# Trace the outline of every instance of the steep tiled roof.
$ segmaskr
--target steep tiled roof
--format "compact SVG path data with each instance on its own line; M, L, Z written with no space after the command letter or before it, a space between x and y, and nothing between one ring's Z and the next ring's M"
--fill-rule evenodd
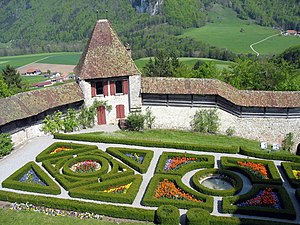
M36 115L49 109L68 104L78 102L83 100L83 94L80 88L77 83L73 82L71 83L58 86L21 93L10 97L0 99L0 103L1 107L0 112L0 125L3 125L13 121L30 117Z
M162 78L158 77L154 78L144 77L142 79L142 93L155 94L188 94L211 95L218 95L226 99L239 106L256 107L276 107L281 108L292 107L300 107L300 92L268 91L257 91L239 90L225 83L218 80L210 79L197 79L175 78Z
M140 74L131 57L124 46L119 39L116 33L112 28L108 20L98 20L95 26L91 36L83 53L78 64L74 70L75 73L80 76L81 79L86 79L103 78L135 75Z

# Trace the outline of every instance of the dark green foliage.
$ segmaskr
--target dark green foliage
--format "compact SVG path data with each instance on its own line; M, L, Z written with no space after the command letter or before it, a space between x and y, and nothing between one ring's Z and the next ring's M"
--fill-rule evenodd
M294 139L294 135L291 133L287 133L282 142L282 146L283 150L290 151L292 150L294 144L293 137Z
M197 192L183 184L181 180L181 176L175 175L159 174L155 174L152 178L147 188L146 192L142 201L142 205L148 206L152 206L171 205L184 209L197 208L202 208L209 211L210 212L212 212L213 208L213 198L209 196ZM186 193L188 193L195 197L196 199L204 201L202 202L196 202L185 200L170 199L166 198L161 198L159 199L154 197L155 192L159 183L160 182L164 180L165 179L174 182L175 185Z
M12 93L8 86L5 82L2 76L1 75L0 73L0 98L8 97L8 96L12 95Z
M276 185L254 184L250 192L240 196L228 197L223 197L222 208L222 213L234 213L246 215L250 215L270 217L277 218L293 220L296 218L296 213L293 205L286 190L281 186ZM264 190L266 188L272 188L272 190L278 193L282 208L281 209L277 209L265 207L251 206L237 206L236 204L247 200L251 198L256 196L256 195L260 190Z
M207 211L203 209L197 208L192 208L188 210L186 214L186 224L189 225L210 225L211 217L210 213Z
M295 68L300 69L300 45L297 46L289 48L282 53L278 56L275 58L275 62L281 62L283 60L295 66Z
M134 113L130 113L127 118L128 128L129 130L136 131L140 131L144 129L144 123L145 119L144 115L140 114L142 113L136 112L132 112Z
M282 181L279 173L274 163L275 162L265 160L245 159L241 158L225 157L221 157L221 167L222 169L231 170L241 173L248 177L251 181L252 184L256 183L265 184L276 184L281 185ZM244 162L251 162L263 164L267 169L269 173L269 179L261 179L253 174L254 173L250 172L248 168L242 167L238 165L237 161Z
M13 148L13 144L12 141L11 136L10 134L2 133L0 135L0 158L1 158L6 155L7 155L11 152Z
M14 89L19 90L17 89L22 89L22 85L21 82L22 80L20 75L18 71L13 67L9 65L5 65L7 66L3 69L2 70L2 75L5 82L7 84L10 89Z
M243 186L243 182L241 178L237 175L235 173L228 171L230 170L214 169L208 169L206 170L202 170L198 171L194 176L193 174L192 181L193 187L198 191L205 194L209 195L222 196L230 196L234 195L238 193L242 190ZM230 181L234 187L234 188L226 190L216 190L210 189L200 184L199 180L207 176L213 175L216 174L222 174L230 178Z
M218 130L220 125L220 119L218 115L217 109L212 109L208 110L204 109L203 110L199 110L195 113L194 117L191 122L191 125L194 131L196 131L204 133L217 133Z
M118 218L124 218L137 220L144 221L154 221L155 211L153 210L142 209L123 206L117 206L105 204L91 203L76 200L60 199L51 197L37 196L24 194L20 194L11 192L4 191L0 191L0 200L4 201L15 202L21 202L25 203L27 202L35 205L48 207L51 208L68 210L72 210L80 212L89 212L113 217Z
M128 138L124 139L125 138L109 137L104 137L86 134L63 134L57 133L53 136L57 139L72 140L82 141L97 142L109 143L134 145L141 146L150 147L171 148L182 149L198 151L209 152L216 152L231 153L233 154L238 153L238 147L234 146L223 146L219 147L213 145L207 146L202 145L198 144L180 143L172 142L161 142L157 141L132 139Z
M300 170L300 163L293 163L287 162L283 162L281 163L282 169L287 177L290 184L293 188L300 188L300 179L296 179L292 171L293 170Z
M161 205L163 206L159 206L155 214L155 220L157 224L168 225L178 225L179 223L179 218L180 214L178 208L174 207L176 206L168 205Z
M298 188L295 193L295 195L300 205L300 188Z
M214 156L210 155L198 155L183 153L182 153L163 152L160 157L158 162L157 165L155 173L164 174L170 174L183 175L190 171L197 169L204 168L213 168L214 166ZM167 160L170 158L177 157L175 156L182 157L195 158L198 160L195 162L183 165L182 167L176 170L169 171L165 171L164 168Z
M2 185L3 187L8 188L26 191L40 193L57 195L61 193L61 191L57 184L53 182L51 178L36 164L34 162L30 162L25 165L15 172L4 181L3 181ZM47 186L40 185L40 184L25 182L21 182L19 181L31 168L37 175L46 185Z
M122 148L120 148L110 147L106 149L106 152L118 158L131 167L137 171L141 173L146 173L150 165L151 161L153 157L153 151L136 149ZM144 156L142 163L140 163L129 157L125 155L127 153L131 153Z

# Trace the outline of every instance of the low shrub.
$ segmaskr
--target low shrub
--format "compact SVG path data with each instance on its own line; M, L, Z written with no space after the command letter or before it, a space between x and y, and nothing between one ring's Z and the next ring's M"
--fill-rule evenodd
M234 195L239 192L240 192L243 187L243 182L241 178L237 175L227 170L215 169L209 169L205 170L201 170L196 173L192 178L192 182L193 186L196 190L200 192L208 195L223 196L230 196ZM224 175L229 178L229 182L233 184L233 188L226 190L216 190L208 188L200 184L199 180L204 177L208 176L209 175L215 175L213 174Z
M161 205L163 206L159 206L156 212L155 216L155 220L157 224L168 225L178 225L180 221L179 220L180 214L178 208L174 207L176 206L168 205Z
M106 152L118 158L131 167L137 171L141 173L146 173L148 169L150 164L153 157L153 151L136 149L123 148L109 147L111 148L107 148ZM133 154L143 155L145 157L144 158L141 164L137 161L125 155L126 153Z
M0 135L0 158L1 158L6 155L10 154L10 152L11 152L13 148L13 144L12 141L11 136L10 134L2 133Z
M298 163L285 162L282 162L281 165L283 170L287 177L290 184L293 188L300 188L300 178L298 179L296 179L295 174L294 176L293 170L297 170L300 171L300 163L296 164Z
M22 194L0 190L0 200L4 201L21 203L25 203L27 202L38 206L42 206L59 209L66 210L71 210L81 212L88 212L118 218L123 218L144 221L149 221L154 222L155 216L155 210L144 209L122 206L118 206L106 204L100 204L89 202L85 202L76 200L62 199L50 197Z
M6 188L10 188L13 189L40 193L57 195L61 193L61 191L57 184L54 182L52 180L38 165L33 162L29 162L18 170L16 171L10 176L5 180L3 181L2 186ZM33 176L32 174L30 178L32 180L29 182L21 182L20 180L29 170L33 170L40 180L42 182L46 185L45 186L40 184L36 183L37 182Z
M174 174L183 175L190 171L197 169L204 168L213 168L214 166L214 156L208 155L197 155L193 154L181 153L163 152L161 155L157 164L157 167L155 173L168 174ZM181 167L177 169L171 170L165 170L165 167L168 159L174 158L175 157L195 158L196 160L195 162L187 163L188 164L182 163Z
M277 184L281 185L282 181L279 173L274 163L275 162L265 160L245 159L240 158L226 157L221 157L221 168L223 169L232 170L243 174L248 177L251 181L252 183L271 184ZM246 167L241 167L243 166L238 165L238 162L250 162L258 164L262 164L266 167L269 177L268 179L261 178L255 175Z
M186 214L186 224L189 225L210 225L211 220L211 216L209 212L203 209L197 208L192 208L188 210Z
M254 184L250 192L240 196L224 197L222 203L222 213L231 213L247 215L251 215L275 218L280 218L284 219L293 220L296 218L296 214L295 209L287 192L282 186L274 185ZM261 190L265 190L266 188L270 188L277 193L281 208L276 208L256 206L238 206L237 204L248 200L255 197Z
M182 183L180 176L176 175L158 174L154 175L149 184L145 193L144 197L142 201L142 205L149 206L173 205L179 208L187 209L192 208L202 208L207 210L211 212L213 208L213 198L209 196L199 193L193 190ZM160 182L164 181L167 180L174 183L176 187L177 187L198 201L194 201L182 199L176 199L174 195L174 199L167 198L161 197L163 198L155 198L154 196L156 192L158 186Z

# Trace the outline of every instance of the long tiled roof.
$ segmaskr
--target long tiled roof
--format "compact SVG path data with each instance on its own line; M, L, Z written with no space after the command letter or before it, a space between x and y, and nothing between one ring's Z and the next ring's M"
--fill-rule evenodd
M135 75L140 74L139 70L138 70L126 49L119 39L116 33L111 26L108 20L98 20L95 26L91 36L83 53L78 64L74 70L77 75L82 79L106 78L111 77L115 77Z
M10 122L26 118L36 115L50 109L60 106L81 101L83 100L83 94L78 84L74 82L58 86L21 93L10 97L0 99L0 103L1 107L0 112L0 125L6 124Z
M198 79L176 78L166 78L154 77L156 78L142 77L142 93L153 94L187 94L210 95L217 95L222 97L226 99L239 106L256 107L268 107L285 108L289 107L294 108L300 107L300 92L269 91L257 91L239 90L225 83L218 80L212 79Z

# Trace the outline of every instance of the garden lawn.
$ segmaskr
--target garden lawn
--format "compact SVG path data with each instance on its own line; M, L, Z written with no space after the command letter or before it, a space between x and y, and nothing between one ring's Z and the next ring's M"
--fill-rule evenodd
M59 217L49 216L41 213L24 211L20 211L8 210L0 209L0 224L3 225L25 225L23 224L38 225L44 224L51 225L114 225L118 224L125 225L134 225L141 224L150 225L154 223L136 222L127 222L121 223L99 220L92 219L82 220L77 218L67 217L68 216L63 217Z

